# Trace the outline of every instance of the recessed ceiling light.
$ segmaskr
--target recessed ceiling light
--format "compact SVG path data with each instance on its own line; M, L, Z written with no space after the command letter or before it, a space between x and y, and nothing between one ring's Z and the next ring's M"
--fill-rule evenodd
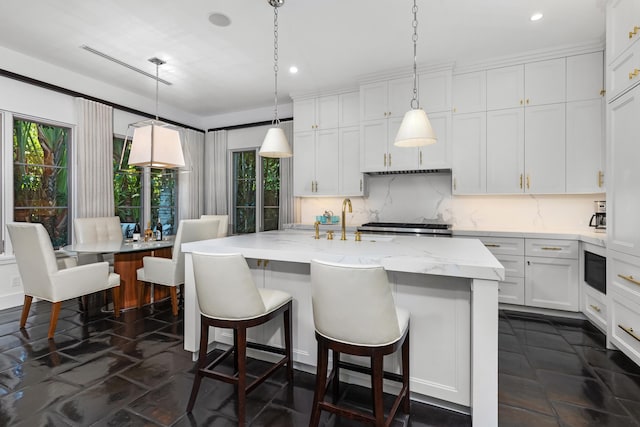
M298 71L298 67L297 67L294 65L289 68L289 72L292 74L296 74Z
M538 12L531 15L530 20L533 21L537 21L543 18L543 14Z
M221 13L213 13L209 15L209 21L214 25L220 27L226 27L230 25L231 21L229 17Z

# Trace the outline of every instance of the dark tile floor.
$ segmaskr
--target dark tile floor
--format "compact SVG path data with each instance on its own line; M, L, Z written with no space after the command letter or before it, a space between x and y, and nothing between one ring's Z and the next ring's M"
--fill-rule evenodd
M118 321L108 314L94 313L89 317L79 310L77 301L64 302L54 342L46 339L50 309L49 303L34 303L25 331L18 331L20 308L0 311L0 426L234 426L236 417L233 386L204 379L196 406L191 416L184 413L193 378L191 357L182 348L182 320L172 318L169 304L161 303L152 308L125 312ZM619 352L604 350L604 336L587 322L507 312L500 312L499 345L499 418L501 426L617 426L640 425L640 369ZM305 426L308 422L313 394L314 376L297 370L293 387L288 387L281 372L257 388L248 398L247 417L253 426ZM472 420L467 416L412 401L410 416L399 414L393 426L470 426ZM368 390L357 386L345 386L340 399L347 405L364 408L370 407ZM350 426L359 424L324 414L321 423L326 426ZM252 359L248 365L251 372L258 373L265 369L262 362Z

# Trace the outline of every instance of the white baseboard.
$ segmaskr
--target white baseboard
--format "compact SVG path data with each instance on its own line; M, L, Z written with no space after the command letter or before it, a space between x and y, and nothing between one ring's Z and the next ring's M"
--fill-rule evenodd
M18 293L0 296L0 310L21 306L24 302L24 292L18 292Z

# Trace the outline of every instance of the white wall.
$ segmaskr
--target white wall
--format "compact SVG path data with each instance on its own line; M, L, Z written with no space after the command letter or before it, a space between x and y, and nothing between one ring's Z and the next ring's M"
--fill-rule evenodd
M588 223L593 211L593 200L605 200L604 194L568 195L452 196L451 191L451 174L388 175L368 177L369 197L351 198L354 213L347 215L347 225L358 225L371 221L387 221L422 222L434 219L450 223L455 227L469 229L499 229L527 230L534 228L538 230L583 229L588 227ZM316 215L321 215L326 210L331 210L336 215L341 215L342 198L300 198L300 219L302 223L313 223Z

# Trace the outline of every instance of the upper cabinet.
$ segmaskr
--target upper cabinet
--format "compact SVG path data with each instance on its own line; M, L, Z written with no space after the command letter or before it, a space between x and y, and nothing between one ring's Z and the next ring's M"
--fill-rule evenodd
M298 132L325 129L336 129L339 125L339 95L331 95L294 101L294 132Z
M604 88L603 52L600 51L592 53L572 56L566 58L567 75L566 82L566 102L582 101L596 99L602 99Z
M607 64L611 65L620 55L640 38L640 2L637 0L611 0L607 6L606 21Z
M486 70L477 72L461 74L453 76L453 97L452 110L454 114L462 114L476 112L484 112L487 108L487 104L486 97L487 93Z
M421 108L427 113L446 112L451 110L452 75L451 71L444 71L440 72L427 73L418 75L419 103ZM409 96L408 100L412 99Z
M486 74L487 99L486 104L487 111L498 110L508 108L512 108L524 105L524 65L517 65L515 66L505 67L488 70Z
M338 126L342 128L354 126L359 126L360 120L360 96L358 91L352 91L354 92L343 93L338 96L339 102L338 108L339 110L339 121Z
M410 102L412 97L413 85L413 78L401 78L391 80L362 85L360 88L360 114L361 121L378 120L394 117L398 117L402 118L404 114L410 107Z

